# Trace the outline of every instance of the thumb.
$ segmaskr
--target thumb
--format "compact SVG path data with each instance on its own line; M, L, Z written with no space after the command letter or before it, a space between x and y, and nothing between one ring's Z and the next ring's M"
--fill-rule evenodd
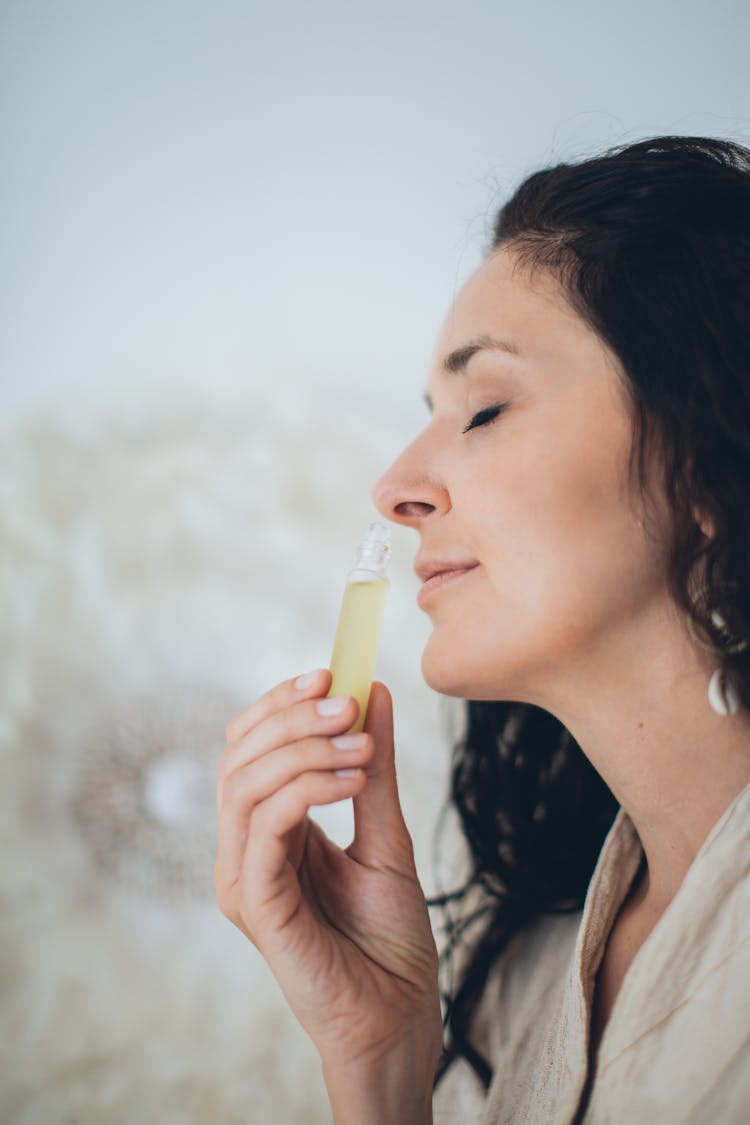
M392 699L389 691L383 683L376 681L372 684L364 730L373 736L375 745L374 755L366 768L368 779L365 789L353 799L355 837L347 852L352 858L369 866L394 867L401 870L414 867L412 843L400 807L395 766Z

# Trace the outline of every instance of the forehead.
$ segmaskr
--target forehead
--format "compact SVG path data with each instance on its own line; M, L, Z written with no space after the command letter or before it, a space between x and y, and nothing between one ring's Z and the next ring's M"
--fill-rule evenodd
M461 288L448 311L437 340L431 363L432 371L439 371L446 357L452 352L480 338L489 336L507 341L516 346L521 356L530 358L561 347L570 348L579 340L594 335L569 305L560 285L549 273L539 270L532 278L528 270L520 266L516 256L510 249L504 248L491 254Z

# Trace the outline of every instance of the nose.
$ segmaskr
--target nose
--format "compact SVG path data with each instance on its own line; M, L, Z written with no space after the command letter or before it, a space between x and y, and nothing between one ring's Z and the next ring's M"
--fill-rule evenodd
M421 451L419 439L406 449L376 483L372 491L372 499L380 514L389 520L407 526L417 528L430 516L447 512L450 508L449 496L445 485L429 470Z

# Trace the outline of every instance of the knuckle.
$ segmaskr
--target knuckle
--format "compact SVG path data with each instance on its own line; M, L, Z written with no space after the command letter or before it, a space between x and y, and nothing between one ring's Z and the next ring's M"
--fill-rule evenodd
M240 715L236 716L229 721L225 729L225 736L227 744L230 745L243 736L244 732L244 718L246 711Z
M294 786L294 799L297 805L306 811L310 807L326 796L337 780L329 769L320 770L306 773L300 776Z
M309 736L314 725L305 705L300 703L292 704L279 710L270 718L267 733L269 740L278 747L297 745Z
M295 816L300 802L295 790L295 782L288 785L257 805L253 812L250 822L249 831L252 836L261 837L272 835L279 824Z
M241 767L243 763L243 759L237 748L237 744L233 745L228 745L219 757L216 771L217 783L220 787L224 787L227 782Z
M297 741L303 736L309 732L310 724L309 716L305 716L305 708L303 704L292 705L277 713L275 721L278 726L279 735L288 743Z
M222 793L223 795L223 802L225 806L234 806L247 797L249 789L248 779L246 775L246 771L238 769L230 773L224 780Z
M296 777L302 775L305 771L310 769L316 756L319 756L320 745L313 739L304 739L295 743L290 747L289 758L289 762L290 772Z
M256 841L256 848L258 839L268 835L272 830L275 817L272 800L268 799L266 801L259 803L254 810L248 826L248 839Z

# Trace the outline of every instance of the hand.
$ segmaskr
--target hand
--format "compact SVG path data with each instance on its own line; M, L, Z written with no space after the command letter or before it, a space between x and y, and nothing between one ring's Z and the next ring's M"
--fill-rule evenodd
M399 805L394 760L391 696L383 684L373 684L364 733L343 739L346 750L334 745L333 738L348 730L357 717L357 701L348 698L338 713L319 713L330 684L330 672L322 669L297 687L294 681L283 682L230 722L218 775L219 836L214 876L220 908L259 949L277 979L290 1006L320 1052L329 1089L342 1074L377 1073L379 1064L409 1051L414 1073L423 1072L429 1091L440 1048L441 1022L437 983L437 956L424 897L418 882L411 841ZM350 798L354 799L355 840L343 851L307 815L310 807Z

